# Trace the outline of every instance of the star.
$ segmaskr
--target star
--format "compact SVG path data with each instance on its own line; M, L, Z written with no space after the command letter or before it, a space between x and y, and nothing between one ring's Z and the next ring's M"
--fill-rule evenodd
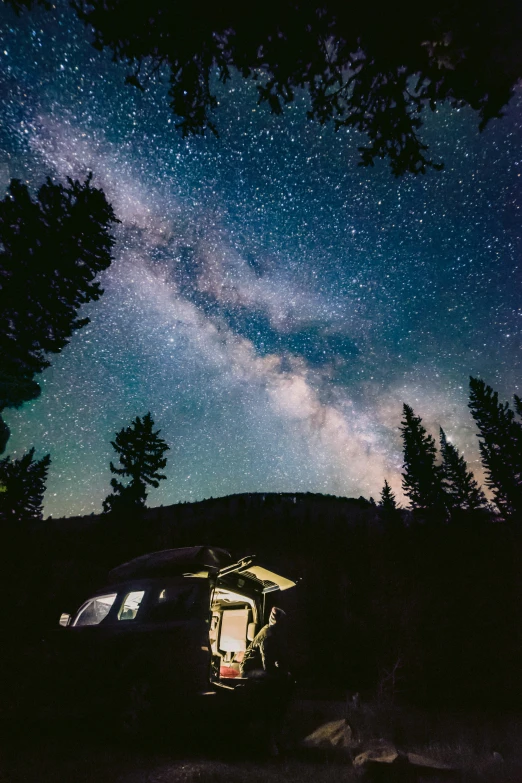
M136 416L150 411L170 448L166 481L148 497L151 506L250 491L306 491L377 498L386 477L400 501L401 446L399 428L403 401L413 406L432 433L442 426L482 479L474 427L467 406L467 376L481 376L507 398L520 389L521 304L520 151L521 140L521 94L517 94L505 117L478 134L472 110L438 109L427 122L424 131L435 157L446 160L445 171L394 179L385 162L370 170L358 167L358 134L308 122L304 93L281 118L258 105L255 86L235 77L220 89L219 138L182 138L175 129L165 96L169 86L158 78L142 93L124 84L124 69L90 46L83 27L70 9L59 7L51 14L37 8L18 19L8 8L1 8L4 43L0 143L0 177L3 188L16 176L35 188L46 178L84 177L92 170L95 184L104 189L120 220L113 264L103 276L104 297L84 309L92 322L76 334L41 377L41 398L5 415L13 433L8 452L17 457L33 446L52 457L44 510L53 517L98 512L109 488L110 439Z

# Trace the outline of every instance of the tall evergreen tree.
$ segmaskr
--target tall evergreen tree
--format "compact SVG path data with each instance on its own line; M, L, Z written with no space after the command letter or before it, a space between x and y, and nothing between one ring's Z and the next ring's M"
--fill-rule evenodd
M493 491L495 503L505 516L516 516L522 518L522 426L507 402L503 403L499 402L497 393L481 379L470 377L470 399L469 406L479 430L479 443L481 455L487 478L486 483ZM515 409L520 413L522 406L520 398L515 397Z
M386 480L385 480L378 506L380 520L386 524L393 524L401 521L401 517L394 493Z
M381 496L379 506L381 509L392 510L396 510L397 506L395 496L390 486L386 480L385 480L383 488L381 492Z
M160 436L160 431L153 432L154 422L149 411L143 418L137 417L129 427L120 430L111 444L117 453L121 467L115 467L111 461L109 470L113 473L131 480L125 485L115 478L111 479L112 494L107 497L103 503L103 508L106 513L113 512L138 511L145 507L147 495L147 486L158 487L160 481L167 477L159 472L165 468L167 460L163 455L170 448Z
M402 485L404 493L409 497L412 509L431 509L443 512L444 504L440 467L436 464L437 454L435 440L426 430L422 424L422 419L414 414L413 409L404 403L403 409L404 419L401 423L401 430L404 448L404 468Z
M12 459L8 456L0 460L0 518L3 522L10 521L27 521L41 519L43 511L43 498L46 486L46 481L51 459L49 454L38 460L34 460L35 449L33 448L19 459Z
M487 500L481 488L470 471L464 458L453 444L447 440L444 430L440 427L440 447L442 459L442 484L447 504L451 511L458 509L472 511L487 507Z
M76 317L81 304L98 299L103 292L98 282L94 282L96 275L110 265L114 240L109 232L112 223L118 222L102 191L92 187L90 174L84 183L68 179L68 186L53 183L48 179L33 200L26 185L12 179L7 195L0 203L0 413L7 407L16 407L40 395L40 388L34 377L50 365L48 354L60 352L68 342L74 331L86 325L90 319ZM4 450L9 434L7 426L0 416L0 453Z

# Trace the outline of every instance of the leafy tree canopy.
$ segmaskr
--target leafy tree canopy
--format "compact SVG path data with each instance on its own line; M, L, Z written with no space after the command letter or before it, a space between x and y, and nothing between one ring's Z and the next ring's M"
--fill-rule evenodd
M267 0L263 3L215 3L208 5L159 0L72 0L72 5L94 32L94 46L112 50L114 60L129 63L127 82L143 89L153 72L161 70L169 74L171 106L184 133L216 132L214 112L218 105L211 84L214 73L225 83L233 69L258 83L259 101L267 102L274 113L280 113L302 87L308 90L311 100L310 117L322 123L332 120L336 128L353 127L367 135L369 145L360 148L362 165L373 164L375 158L388 158L394 174L425 172L427 166L438 166L427 156L427 147L419 137L424 109L446 101L456 108L467 104L478 112L480 130L501 113L522 73L522 8L518 0L433 0L396 3L380 0L370 3L335 0ZM32 0L8 0L18 12Z

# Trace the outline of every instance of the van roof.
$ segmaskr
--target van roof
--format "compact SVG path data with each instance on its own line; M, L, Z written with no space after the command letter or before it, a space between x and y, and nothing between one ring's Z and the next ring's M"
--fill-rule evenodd
M180 572L194 568L211 572L216 572L232 563L232 556L228 551L217 547L201 546L195 546L163 550L143 555L116 567L109 572L109 584L121 582L136 578L159 577L179 574Z

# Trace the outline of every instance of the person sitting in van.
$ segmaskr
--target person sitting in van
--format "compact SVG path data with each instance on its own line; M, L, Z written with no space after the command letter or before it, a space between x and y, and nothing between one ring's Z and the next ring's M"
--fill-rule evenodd
M240 669L242 677L255 678L267 676L284 677L288 676L288 658L285 629L286 612L277 607L273 607L270 614L269 623L262 628L248 647L244 654Z

